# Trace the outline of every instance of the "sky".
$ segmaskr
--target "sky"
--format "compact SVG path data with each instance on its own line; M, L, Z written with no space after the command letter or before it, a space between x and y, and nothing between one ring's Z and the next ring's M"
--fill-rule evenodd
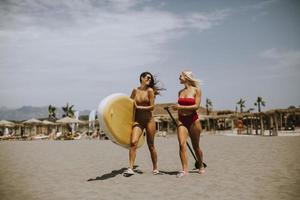
M191 70L201 82L202 99L201 106L205 106L205 100L209 97L215 110L234 109L239 98L246 100L246 109L252 108L257 97L261 95L266 103L266 109L285 108L291 105L300 106L300 1L294 0L226 0L222 1L186 0L71 0L0 0L0 107L18 108L24 105L39 106L53 105L59 107L64 106L68 102L78 110L89 109L97 109L99 102L108 95L121 92L130 95L132 89L139 86L139 76L143 71L148 71L155 75L166 90L156 98L156 103L176 102L179 90L183 87L177 79L182 70Z

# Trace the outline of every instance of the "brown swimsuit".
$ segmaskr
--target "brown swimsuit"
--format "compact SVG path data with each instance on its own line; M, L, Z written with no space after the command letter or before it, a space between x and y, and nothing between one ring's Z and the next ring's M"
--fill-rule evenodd
M152 111L146 110L136 109L135 112L135 124L134 122L133 127L138 126L143 130L144 129L148 126L147 125L152 118L153 118L152 115ZM148 98L148 102L143 102L143 105L139 105L142 106L149 106L150 103ZM136 98L133 99L136 100ZM145 105L146 104L148 105Z
M135 114L135 122L133 126L133 127L136 126L140 126L142 130L147 127L148 122L152 119L152 112L150 111L148 111L136 109Z

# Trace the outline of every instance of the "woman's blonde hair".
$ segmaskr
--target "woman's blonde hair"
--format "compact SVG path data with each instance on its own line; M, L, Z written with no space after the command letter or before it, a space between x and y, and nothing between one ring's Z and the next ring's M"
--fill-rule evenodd
M196 79L193 73L191 72L193 71L186 71L188 70L182 72L182 73L185 77L188 82L193 86L199 88L200 80Z

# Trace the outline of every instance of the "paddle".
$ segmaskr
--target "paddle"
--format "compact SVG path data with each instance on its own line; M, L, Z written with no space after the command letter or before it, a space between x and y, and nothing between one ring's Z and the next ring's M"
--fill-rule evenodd
M196 157L188 142L188 140L186 143L189 149L195 160L195 168L198 169L199 169L200 165L199 162ZM172 120L172 121L177 128L178 126L178 125L176 121L169 110L169 107L167 106L163 108L168 112L168 113ZM207 166L203 161L203 165L206 169Z

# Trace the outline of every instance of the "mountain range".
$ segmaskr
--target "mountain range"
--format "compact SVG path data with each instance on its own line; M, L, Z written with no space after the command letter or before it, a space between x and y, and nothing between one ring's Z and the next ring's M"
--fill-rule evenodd
M22 108L13 109L5 107L0 107L0 120L4 119L7 120L14 120L18 121L25 120L33 118L47 118L48 116L48 106L41 107L25 106L20 107ZM57 107L56 114L57 118L61 118L64 112L63 112L61 108ZM90 111L88 110L82 110L84 111L79 111L80 116L85 115L89 115Z

